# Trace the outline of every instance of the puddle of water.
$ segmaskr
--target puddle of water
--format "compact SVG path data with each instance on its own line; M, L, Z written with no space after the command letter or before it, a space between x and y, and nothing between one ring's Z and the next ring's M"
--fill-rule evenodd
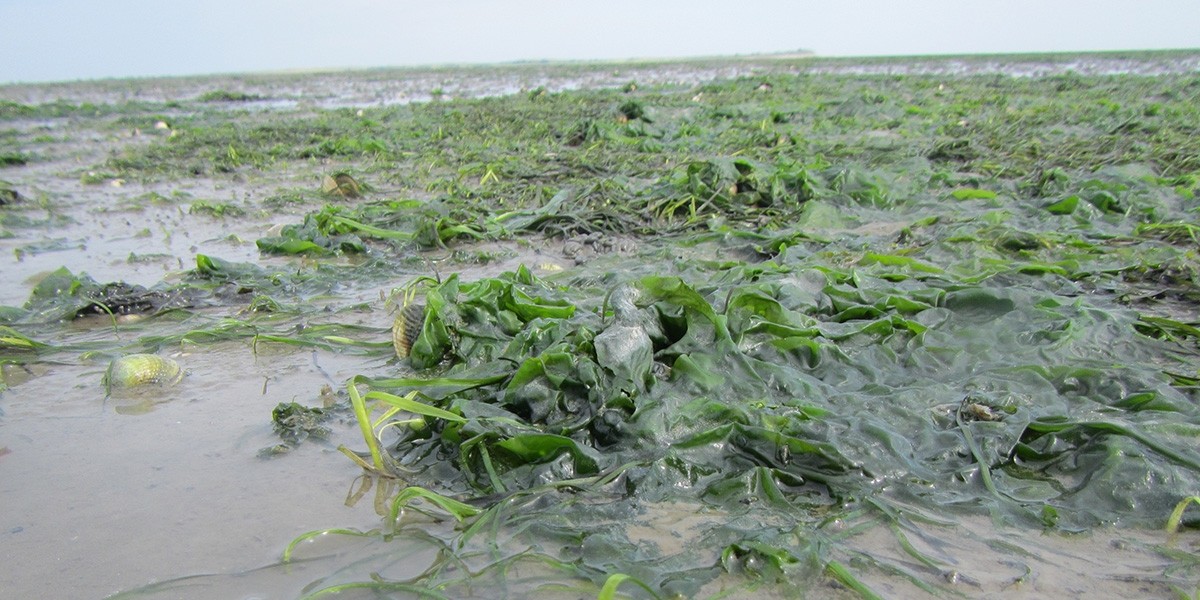
M924 574L927 580L940 578L951 589L970 597L1037 598L1089 597L1094 598L1144 598L1173 596L1171 585L1196 586L1195 582L1167 577L1163 574L1173 563L1154 550L1168 542L1165 532L1099 529L1086 534L1070 535L1058 533L1032 534L1028 530L1002 527L982 518L958 518L953 526L911 525L903 533L916 550L941 564L936 567L925 566L902 550L887 527L871 528L849 543L879 564L886 565L900 572ZM880 576L868 568L863 581L885 597L916 597L919 591L909 582L898 578ZM1178 542L1194 548L1200 537L1190 534Z
M11 451L0 459L0 496L5 497L5 510L0 513L0 541L5 567L0 575L0 586L8 597L94 598L151 582L153 578L182 574L234 572L276 561L291 538L316 524L355 523L374 515L369 503L348 509L343 503L353 476L346 460L330 446L307 442L290 455L270 460L258 459L258 449L279 443L265 417L277 403L295 401L311 404L328 377L340 382L362 370L362 364L342 357L303 350L254 355L245 344L220 344L178 357L189 373L177 387L147 390L156 406L135 416L120 413L140 399L104 399L101 365L59 365L5 391L4 445Z
M1029 530L1008 528L979 517L967 517L950 524L904 522L900 527L875 526L856 531L827 548L869 588L885 598L926 598L933 592L946 596L1021 598L1158 598L1197 588L1197 578L1168 573L1173 563L1158 551L1169 546L1188 553L1200 548L1200 534L1185 533L1170 541L1163 532L1099 529L1079 536L1054 533L1031 536ZM159 587L144 587L131 596L139 599L256 597L281 598L356 581L410 581L441 565L439 551L449 544L461 552L459 527L416 513L404 517L394 540L385 540L377 532L361 535L320 534L297 545L290 564L273 563L248 571L225 571L166 581ZM677 566L687 564L703 573L721 563L721 547L712 545L703 532L737 524L737 517L696 503L640 504L636 514L610 524L609 530L636 546L640 552ZM487 572L500 568L503 591L484 585L449 583L443 591L457 598L527 597L574 598L593 595L562 584L563 574L536 560L521 561L521 555L549 555L568 560L572 549L553 550L562 540L543 540L523 534L529 526L491 528L496 550L464 551L464 566L488 581ZM696 597L785 598L801 595L825 598L859 598L857 594L829 577L799 576L795 581L809 583L806 589L775 585L736 573L718 575L700 587ZM350 591L338 596L377 597L368 592ZM905 551L894 531L902 533L912 552ZM834 523L830 531L835 537L839 528L852 526ZM802 556L804 540L794 550Z

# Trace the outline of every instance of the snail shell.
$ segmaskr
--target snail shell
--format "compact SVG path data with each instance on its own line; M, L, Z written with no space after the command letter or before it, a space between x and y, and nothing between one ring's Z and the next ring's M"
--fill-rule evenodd
M346 198L358 198L361 194L361 185L349 174L341 173L331 176L327 175L323 178L322 187L322 191L327 194L334 195L339 195Z
M104 384L108 389L133 387L148 384L172 385L179 382L184 375L184 371L175 360L153 354L132 354L112 360L104 377Z
M392 327L392 339L397 356L402 359L408 357L419 335L424 324L425 308L423 304L412 303L405 305L397 316Z

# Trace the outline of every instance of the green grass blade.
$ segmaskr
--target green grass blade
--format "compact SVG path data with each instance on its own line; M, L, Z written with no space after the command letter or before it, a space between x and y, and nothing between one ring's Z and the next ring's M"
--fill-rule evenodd
M390 522L394 523L399 517L400 510L414 499L422 499L436 505L452 515L456 520L461 521L483 512L478 508L474 507L424 488L416 486L411 486L401 491L393 501L390 517Z
M310 531L300 535L288 544L282 556L282 562L287 563L292 560L292 556L297 546L302 543L318 537L331 534L364 537L372 535L372 532L364 532L352 529L340 528L334 528L330 529L326 529Z
M337 585L321 589L301 597L301 600L307 600L332 595L337 595L349 590L360 589L373 590L377 592L407 592L422 597L440 600L449 600L447 596L432 590L411 584L397 582L371 581L369 582L356 582Z
M371 391L366 394L364 398L379 400L399 409L413 413L458 422L466 422L465 418L454 413L416 401L417 392L412 392L403 397L381 391Z
M372 458L372 463L375 470L380 473L386 473L382 456L377 440L373 433L369 411L364 400L360 395L355 385L351 383L348 387L352 407L357 421Z
M655 591L642 581L632 576L621 573L616 573L611 575L607 578L598 595L596 600L615 600L619 586L627 581L635 584L645 590L656 599L661 597Z
M837 561L830 561L826 566L826 571L836 580L850 589L858 593L863 598L867 600L882 600L882 598L876 594L869 588L850 573L849 569Z
M1183 514L1189 504L1194 503L1200 504L1200 496L1189 496L1178 503L1172 512L1167 522L1166 529L1168 534L1173 535L1177 533L1180 526Z

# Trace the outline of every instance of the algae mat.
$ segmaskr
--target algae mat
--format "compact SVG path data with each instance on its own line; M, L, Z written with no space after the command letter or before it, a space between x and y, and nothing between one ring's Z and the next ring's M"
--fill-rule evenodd
M1193 596L1200 580L1186 500L1200 488L1196 206L1200 160L1197 55L1176 53L855 62L809 59L364 72L331 76L257 76L0 88L0 243L10 250L0 312L0 462L6 591L61 597L648 597ZM108 366L132 353L135 361L161 370L142 375ZM1183 506L1181 532L1166 532L1175 507Z

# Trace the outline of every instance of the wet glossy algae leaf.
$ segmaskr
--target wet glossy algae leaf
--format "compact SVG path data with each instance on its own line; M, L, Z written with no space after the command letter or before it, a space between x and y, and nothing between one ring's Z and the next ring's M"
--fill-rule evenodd
M355 234L328 234L317 217L311 214L306 216L300 225L285 225L278 236L262 237L255 242L262 252L270 254L314 254L318 255L340 253L362 253L366 250L362 240Z
M723 267L700 286L671 276L640 277L603 288L552 286L523 270L469 283L452 277L423 291L429 311L411 357L417 376L370 384L396 392L417 391L464 421L425 417L426 427L410 428L387 450L413 482L452 497L481 499L488 517L522 523L511 511L515 498L559 497L522 508L538 525L517 527L536 541L582 536L599 544L584 548L576 559L602 573L629 572L661 592L691 594L720 572L775 573L783 581L802 570L851 578L821 520L867 507L914 506L933 512L987 513L1000 520L1042 528L1049 513L1057 527L1079 528L1108 523L1160 524L1166 513L1200 483L1200 413L1193 388L1175 386L1162 365L1175 359L1162 343L1138 334L1136 312L1026 288L953 282L925 263L874 254L851 270L776 265ZM699 548L673 555L646 554L598 516L608 509L629 518L664 503L691 503L725 515L693 533L695 543L724 554L720 562ZM555 490L559 484L586 492L578 504ZM797 535L828 542L797 546Z
M247 263L237 263L201 254L195 257L196 268L184 273L181 281L168 285L161 283L150 289L130 285L120 282L97 284L84 274L74 276L64 269L55 272L34 290L27 307L42 315L48 310L74 309L75 315L92 314L156 314L173 310L232 303L241 306L247 304L249 312L280 312L287 301L294 301L300 296L328 290L336 284L335 268L317 266L311 269L274 270Z
M318 211L307 215L301 225L285 227L282 239L309 240L326 250L363 251L362 237L392 242L410 242L425 248L444 247L446 243L458 237L481 238L486 236L483 227L474 224L475 216L468 212L454 212L442 203L427 203L415 200L371 202L353 210L331 204ZM265 238L259 241L259 247L265 251L275 251L279 238Z
M258 296L273 299L277 302L306 300L313 296L330 293L343 287L347 280L372 281L388 276L389 272L376 261L368 260L348 266L331 265L318 262L306 263L297 267L266 267L253 263L233 262L214 256L200 254L196 256L196 267L184 275L184 285L225 301L238 298L248 301Z
M0 325L0 362L18 362L18 357L30 358L38 353L53 350L52 346L29 337L11 327Z
M61 267L42 278L34 288L22 310L6 309L0 322L32 324L71 320L82 316L98 314L105 315L150 314L158 311L189 306L195 301L196 295L185 289L169 289L161 285L151 289L123 282L98 283L85 273L75 274L65 267Z

